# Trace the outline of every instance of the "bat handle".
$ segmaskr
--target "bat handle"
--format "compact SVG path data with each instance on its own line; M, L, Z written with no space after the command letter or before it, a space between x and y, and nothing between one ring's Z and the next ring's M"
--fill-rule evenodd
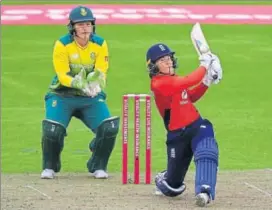
M218 75L216 73L212 72L212 77L215 81L218 77ZM212 62L213 62L213 61L212 60Z

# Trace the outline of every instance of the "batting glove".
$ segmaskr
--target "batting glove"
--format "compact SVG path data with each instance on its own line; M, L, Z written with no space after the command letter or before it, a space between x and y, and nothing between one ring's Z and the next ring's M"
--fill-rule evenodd
M214 79L214 75L218 76L216 78L216 79L213 80L213 84L217 84L222 80L223 76L223 70L221 66L221 64L219 60L220 59L216 60L212 63L212 64L209 70L208 71L212 72L210 73Z
M206 73L202 81L205 85L209 87L212 84L218 84L221 80L223 76L223 71L219 60L214 60L216 61L213 61Z
M203 55L199 56L200 66L206 67L205 68L208 70L211 65L213 61L218 60L220 59L215 55L211 53L204 53L206 54L201 54Z

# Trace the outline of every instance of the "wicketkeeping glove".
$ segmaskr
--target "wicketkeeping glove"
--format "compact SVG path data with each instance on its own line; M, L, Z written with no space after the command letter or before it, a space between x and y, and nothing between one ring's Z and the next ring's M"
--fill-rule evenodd
M88 84L86 78L86 72L83 68L73 79L71 85L72 88L75 88L83 91L87 96L91 96L91 93L88 87Z
M102 90L104 89L106 85L106 81L105 74L102 72L98 70L95 70L95 71L88 74L87 79L87 81L90 85L93 82L98 82L99 85Z

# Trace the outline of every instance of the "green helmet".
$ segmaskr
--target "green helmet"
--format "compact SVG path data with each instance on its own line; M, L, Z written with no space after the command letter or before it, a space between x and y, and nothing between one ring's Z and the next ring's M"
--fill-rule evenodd
M79 6L73 9L72 9L69 15L69 21L68 28L70 33L73 34L74 32L74 24L82 22L87 22L87 21L92 23L93 27L93 32L95 32L95 23L96 19L93 15L92 11L88 8L84 6Z

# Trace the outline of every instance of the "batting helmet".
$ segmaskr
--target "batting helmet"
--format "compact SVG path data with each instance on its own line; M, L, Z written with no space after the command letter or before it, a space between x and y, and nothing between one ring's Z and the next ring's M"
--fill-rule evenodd
M177 60L174 56L175 52L171 50L168 46L162 43L158 43L150 47L147 52L146 57L147 66L149 73L150 77L151 77L159 73L159 70L157 66L155 65L156 61L165 56L169 55L171 58L173 62L173 68L175 69L177 66Z

